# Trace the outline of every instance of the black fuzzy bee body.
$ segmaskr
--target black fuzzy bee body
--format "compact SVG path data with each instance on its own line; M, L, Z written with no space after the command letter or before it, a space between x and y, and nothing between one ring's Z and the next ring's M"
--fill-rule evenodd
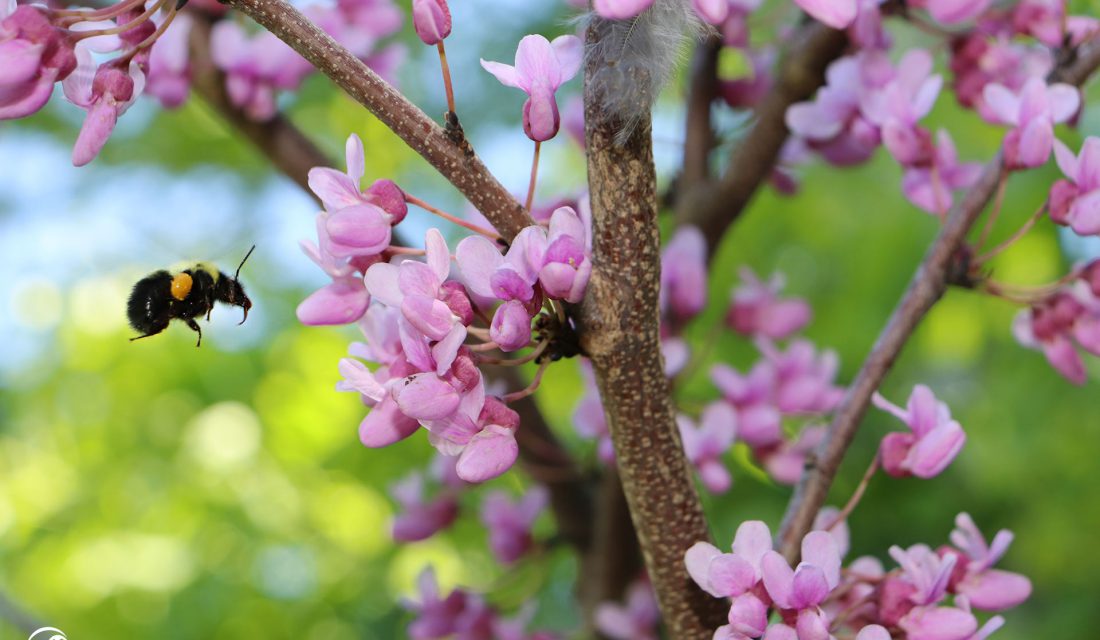
M130 325L141 334L130 341L155 335L165 330L173 319L180 319L199 336L196 346L201 345L201 330L195 319L205 315L208 321L215 302L221 302L242 308L244 312L241 324L245 321L252 304L238 280L240 266L234 276L230 277L210 263L194 263L177 271L158 270L139 280L134 286L128 302L127 312ZM252 251L241 261L241 267Z

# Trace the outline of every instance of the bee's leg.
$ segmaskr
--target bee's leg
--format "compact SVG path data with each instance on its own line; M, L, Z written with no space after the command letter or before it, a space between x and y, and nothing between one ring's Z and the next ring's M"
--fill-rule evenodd
M190 328L198 334L198 339L195 347L200 347L202 334L200 326L197 324L193 318L185 318L184 321L187 325Z
M158 331L131 338L128 340L132 342L136 340L154 336L159 334L162 331L158 330Z

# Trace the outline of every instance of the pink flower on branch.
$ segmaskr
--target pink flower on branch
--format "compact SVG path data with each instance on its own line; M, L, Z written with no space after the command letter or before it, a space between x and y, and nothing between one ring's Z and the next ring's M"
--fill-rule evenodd
M536 486L526 492L520 500L514 502L504 493L499 491L491 492L484 497L481 504L481 521L489 531L489 545L495 557L502 563L513 564L530 550L533 544L531 529L538 516L546 507L548 500L548 492L543 486Z
M726 402L718 401L709 405L704 409L698 426L689 417L682 415L677 416L677 421L686 456L691 464L695 466L705 487L713 493L720 494L728 490L733 480L721 459L732 446L736 435L737 417L735 410Z
M744 266L739 273L743 284L734 290L731 305L726 320L728 325L737 332L749 336L760 336L773 339L781 339L786 338L802 329L811 320L812 312L808 304L800 298L780 298L779 294L785 286L785 277L778 273L774 274L766 281L760 280L752 270Z
M950 539L956 549L946 548L941 553L958 555L956 570L952 573L949 588L953 592L966 597L974 608L991 611L1000 611L1018 606L1030 597L1032 586L1028 578L1020 574L991 568L1005 555L1013 539L1013 534L1007 530L998 531L991 543L987 542L968 513L960 513L956 519L956 529L951 532Z
M452 25L451 16L446 0L412 0L412 14L415 30L418 36L425 44L433 46L439 44L450 34Z
M1067 179L1058 181L1052 186L1049 199L1050 217L1056 223L1069 226L1079 235L1093 235L1100 234L1100 138L1090 136L1084 142L1079 154L1075 156L1065 144L1058 140L1054 140L1054 152L1057 163Z
M987 85L984 90L984 98L990 120L997 123L1015 126L1006 136L1004 143L1006 161L1011 168L1032 168L1042 165L1048 160L1053 148L1054 137L1053 124L1067 122L1078 111L1080 104L1080 95L1077 89L1069 85L1058 83L1048 86L1042 78L1032 77L1017 94L1001 84Z
M890 475L900 477L911 475L926 479L936 476L946 468L961 450L967 438L959 423L951 419L950 410L943 402L938 401L928 386L918 385L912 391L905 410L891 403L876 392L872 400L875 406L894 415L911 429L911 433L890 433L883 439L880 450L883 468Z
M574 77L579 70L582 58L582 43L576 36L568 35L559 36L551 42L541 35L528 35L521 40L518 46L514 66L482 60L480 64L504 85L521 89L529 96L523 107L523 127L528 137L538 143L555 137L560 125L560 118L555 97L556 90L565 82Z

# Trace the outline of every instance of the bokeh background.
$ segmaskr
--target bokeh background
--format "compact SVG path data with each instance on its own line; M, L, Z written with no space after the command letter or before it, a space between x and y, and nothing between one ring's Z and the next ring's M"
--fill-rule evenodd
M465 517L452 529L422 543L394 546L388 532L395 508L386 487L432 456L424 438L414 438L381 451L364 449L355 434L363 409L356 396L334 392L338 362L355 331L298 326L293 307L325 278L298 249L297 241L313 236L314 203L196 98L172 113L139 100L95 164L76 171L67 158L82 112L57 99L34 118L0 127L0 594L73 638L402 638L409 616L397 605L424 566L433 565L444 584L474 587L507 611L536 598L543 625L567 631L578 622L570 597L576 569L569 552L553 548L508 570L491 560L476 513L478 491L464 496ZM987 535L1006 527L1017 535L1003 567L1030 575L1036 591L997 638L1090 637L1100 625L1100 559L1094 551L1100 519L1095 487L1100 453L1100 365L1090 360L1090 384L1077 389L1057 376L1039 354L1017 347L1009 331L1015 307L971 292L951 291L925 321L885 384L884 394L901 403L915 382L927 383L949 404L971 439L949 471L932 481L876 479L852 519L853 553L885 556L889 544L944 543L956 513L969 511ZM794 198L764 190L721 246L710 287L711 305L688 333L707 360L747 367L755 358L752 347L728 332L715 339L739 265L787 274L790 292L810 299L816 313L807 335L841 355L841 382L850 381L938 226L900 196L898 168L882 153L868 165L842 171L815 164L801 169L802 189ZM509 61L522 34L569 32L561 2L473 0L454 4L455 29L448 46L463 125L491 168L517 193L526 186L530 147L518 124L522 98L481 71L477 57ZM131 345L124 310L129 288L144 273L196 256L232 269L252 243L259 246L241 276L256 305L246 325L236 326L238 310L216 309L200 350L184 326ZM315 75L297 97L285 97L290 116L342 166L343 139L355 131L366 141L368 180L391 176L410 192L456 212L465 205L432 170L362 110ZM760 478L738 447L727 459L737 478L730 494L706 500L715 539L726 541L744 518L777 523L790 491ZM1014 283L1047 283L1099 247L1061 236L1046 222L993 264L996 277ZM593 445L575 437L570 416L581 389L575 362L552 366L537 397L553 425L587 466L596 465ZM966 161L989 158L1001 135L942 95L929 124L950 128ZM583 187L583 152L563 135L546 146L539 200L574 195ZM443 112L435 54L412 37L410 26L402 34L411 55L401 71L402 87L428 113ZM1040 203L1059 171L1051 165L1013 180L993 240L1008 236ZM682 78L660 104L654 140L663 181L672 177L680 147ZM845 501L893 419L871 411L836 486L833 502ZM685 407L695 408L716 395L703 368L679 390ZM1100 135L1100 116L1090 107L1076 129L1059 133L1075 149L1085 134ZM724 137L733 142L746 125L744 115L720 113ZM516 470L488 485L519 494L529 482ZM407 235L417 238L431 221L410 217ZM0 638L23 636L0 619ZM552 520L544 515L537 531L552 535ZM767 8L770 23L784 10ZM726 72L745 68L732 58ZM579 93L577 80L563 94Z

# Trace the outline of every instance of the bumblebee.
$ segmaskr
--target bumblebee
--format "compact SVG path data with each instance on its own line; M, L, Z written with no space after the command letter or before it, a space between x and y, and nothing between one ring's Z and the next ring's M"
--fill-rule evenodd
M252 305L238 280L240 269L255 248L254 244L242 261L233 277L228 276L211 263L199 262L174 271L158 270L139 280L134 286L128 301L128 317L130 325L142 335L130 339L131 341L156 335L165 330L172 319L179 319L199 335L196 347L201 345L202 332L195 318L205 315L208 322L215 302L218 301L243 308L244 316L239 324L243 324Z

